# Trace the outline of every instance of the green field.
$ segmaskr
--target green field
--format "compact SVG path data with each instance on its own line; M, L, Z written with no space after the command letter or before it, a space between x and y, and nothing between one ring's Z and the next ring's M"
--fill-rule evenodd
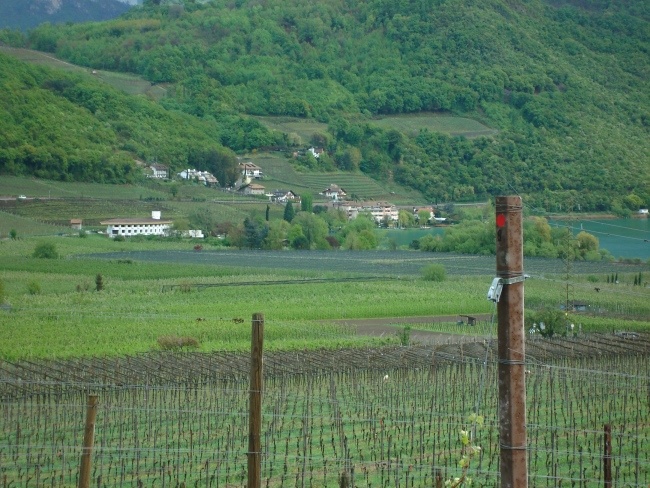
M495 135L497 131L486 126L475 120L462 117L429 113L420 113L412 115L400 115L377 118L372 120L372 124L385 128L395 129L408 134L416 134L422 130L428 130L432 132L439 132L455 136L462 136L470 138L474 137Z
M411 252L265 252L229 250L204 244L203 252L193 251L193 241L129 240L117 243L101 235L31 238L0 241L0 277L9 311L0 311L0 332L5 338L0 345L0 358L61 357L134 354L158 349L157 338L167 335L196 337L202 351L247 349L248 326L231 322L236 318L246 318L257 312L265 313L276 332L268 342L269 349L312 348L397 341L398 327L390 337L376 338L342 334L339 326L314 325L316 321L358 318L428 316L490 313L494 309L484 296L494 273L494 258ZM606 284L605 277L616 270L622 280L644 268L612 263L576 265L570 287L571 299L589 302L596 316L579 316L584 331L621 329L647 330L650 313L650 289ZM527 283L526 303L533 308L557 307L565 302L567 284L561 280L562 261L532 260L527 270L534 278ZM421 269L433 262L443 265L448 279L441 283L423 281L420 277ZM41 259L30 257L37 245L45 241L54 245L62 259ZM95 292L97 274L103 277L104 290ZM340 281L348 277L365 277L363 281ZM301 281L316 278L326 280L315 283ZM596 278L600 292L593 291Z
M13 56L25 62L50 68L63 70L88 75L100 80L117 89L131 95L146 95L154 99L159 99L165 96L166 92L166 87L162 85L154 85L137 75L100 70L95 70L88 68L78 66L59 59L50 54L33 50L0 46L0 52Z

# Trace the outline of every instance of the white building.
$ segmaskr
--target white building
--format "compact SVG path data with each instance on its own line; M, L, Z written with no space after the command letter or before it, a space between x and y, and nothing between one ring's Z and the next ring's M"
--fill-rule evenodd
M354 219L360 214L366 213L371 215L377 224L387 220L395 222L399 220L399 212L396 206L387 202L364 202L357 204L346 204L339 207L346 212L349 219Z
M154 163L149 166L151 173L149 176L150 178L161 179L168 179L168 170L167 166L160 164Z
M119 236L128 237L139 235L153 235L164 236L168 234L172 224L172 220L161 220L161 211L152 211L151 218L120 218L112 219L100 222L101 225L107 225L107 235L112 238Z
M239 168L241 173L244 178L249 178L260 179L264 176L261 168L253 163L251 162L245 162L243 163L239 163Z
M218 181L216 177L209 172L205 171L201 171L194 169L187 169L177 174L179 178L186 180L195 180L207 186L214 186L218 185Z

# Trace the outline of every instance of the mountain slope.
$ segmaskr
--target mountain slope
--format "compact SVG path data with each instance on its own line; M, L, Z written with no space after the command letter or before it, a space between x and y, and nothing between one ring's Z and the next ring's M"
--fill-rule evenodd
M203 118L220 118L223 114L286 115L317 119L329 123L329 132L320 139L338 168L359 169L378 178L393 179L423 191L432 200L470 200L513 191L526 196L531 205L551 210L567 209L602 210L633 208L640 201L650 204L650 64L650 6L644 1L604 2L521 0L370 0L366 2L283 0L229 2L217 0L208 4L190 3L135 8L121 19L97 24L41 27L29 34L29 47L53 52L69 61L90 67L139 73L154 83L171 83L164 106ZM468 115L499 131L495 137L466 140L428 132L413 136L368 125L374 115L428 112Z
M100 21L114 18L126 12L132 6L120 0L12 0L0 3L0 28L9 28L23 30L33 28L45 22L55 24L59 23L72 22Z

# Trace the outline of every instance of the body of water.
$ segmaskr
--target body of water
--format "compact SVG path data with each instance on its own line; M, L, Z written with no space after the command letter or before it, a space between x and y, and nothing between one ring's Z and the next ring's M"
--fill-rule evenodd
M600 248L607 249L615 258L639 258L646 262L650 257L650 218L632 218L628 219L577 220L554 220L548 221L552 227L565 226L570 227L575 235L583 230L597 237L599 241Z
M597 237L599 241L600 248L606 249L616 258L639 258L646 262L650 257L650 218L632 218L628 219L574 220L549 220L551 227L567 226L572 228L574 236L583 230ZM394 242L398 247L407 245L414 240L426 235L435 235L444 233L444 228L439 227L430 229L409 229L399 230L389 229L379 230L380 239Z

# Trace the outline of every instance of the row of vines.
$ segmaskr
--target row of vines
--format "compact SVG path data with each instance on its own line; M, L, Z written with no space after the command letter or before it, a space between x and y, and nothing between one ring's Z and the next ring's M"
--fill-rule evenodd
M484 359L455 355L410 367L398 367L389 360L384 368L313 369L303 374L266 374L263 396L262 485L269 487L334 487L345 470L355 487L414 487L435 486L435 479L459 475L460 431L468 428L467 419L475 411L486 417L473 442L483 448L469 470L476 486L498 486L499 444L497 417L497 360L488 349ZM112 384L103 386L69 382L57 389L30 394L43 384L23 382L17 395L16 380L4 379L0 424L0 487L77 486L87 395L92 392L99 395L92 473L93 487L178 486L230 487L246 485L248 438L248 380L245 375L213 376L193 383L161 385ZM565 358L548 361L529 360L527 368L529 486L594 486L602 481L602 440L604 423L612 425L613 453L612 467L616 486L649 486L650 462L647 455L650 442L650 358L646 353L594 358Z

